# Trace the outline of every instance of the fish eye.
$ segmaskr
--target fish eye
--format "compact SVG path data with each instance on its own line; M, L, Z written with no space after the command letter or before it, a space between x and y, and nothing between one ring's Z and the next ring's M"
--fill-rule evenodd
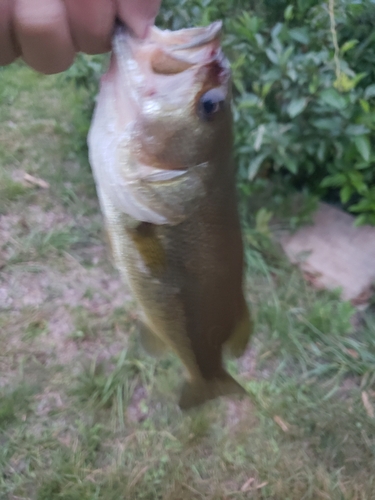
M213 88L202 95L199 100L198 105L198 115L204 120L212 120L216 113L223 109L225 101L225 95L222 90L217 88Z

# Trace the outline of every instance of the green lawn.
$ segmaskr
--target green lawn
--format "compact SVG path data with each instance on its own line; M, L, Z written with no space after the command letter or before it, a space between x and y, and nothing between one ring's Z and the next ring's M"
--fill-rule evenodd
M363 313L340 301L337 294L313 291L302 279L298 271L285 262L278 248L248 222L245 226L247 269L246 292L256 320L255 336L248 351L239 362L229 361L228 367L248 389L248 399L214 401L200 409L183 415L176 404L182 379L182 366L173 355L156 362L140 349L135 330L136 306L113 268L107 248L93 182L83 146L83 133L86 128L87 95L59 76L43 77L18 64L0 70L0 499L73 500L165 499L169 500L202 499L333 500L375 499L375 306ZM23 179L24 171L49 183L48 190L26 184Z

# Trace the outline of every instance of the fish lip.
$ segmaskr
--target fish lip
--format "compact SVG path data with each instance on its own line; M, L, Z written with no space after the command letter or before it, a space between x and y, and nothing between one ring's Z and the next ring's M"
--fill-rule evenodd
M162 45L167 44L168 50L175 51L195 49L213 42L217 40L219 41L222 31L223 22L220 20L214 22L207 26L203 27L185 28L178 30L162 30L155 26L150 29L148 37L144 40L136 39L124 25L119 23L115 25L113 40L120 39L125 36L141 44L147 44L151 43L157 45ZM167 43L170 39L181 37L187 38L191 36L191 40L183 43ZM113 43L113 49L116 50L116 43Z
M173 32L175 34L192 34L192 41L180 44L173 44L169 47L171 51L176 51L194 49L212 42L219 39L221 35L223 23L219 20L212 23L206 27L190 28L178 30ZM158 30L155 26L153 29Z

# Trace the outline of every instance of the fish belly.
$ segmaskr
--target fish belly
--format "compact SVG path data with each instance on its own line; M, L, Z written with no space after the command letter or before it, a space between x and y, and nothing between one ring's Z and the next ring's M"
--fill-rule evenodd
M236 210L219 209L217 215L210 204L197 210L192 217L176 226L160 226L131 220L115 208L108 198L101 194L100 198L117 266L122 276L127 282L141 309L143 321L151 332L177 354L187 369L189 381L188 386L182 393L186 402L180 406L191 407L213 397L230 392L241 392L237 383L225 372L222 362L222 352L224 344L237 335L240 327L240 341L245 347L250 334L250 326L248 313L242 290L242 271L243 263L241 235Z

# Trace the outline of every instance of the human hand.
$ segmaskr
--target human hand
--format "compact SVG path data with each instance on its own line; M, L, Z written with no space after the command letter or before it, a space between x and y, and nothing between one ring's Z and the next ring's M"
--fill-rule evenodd
M116 15L138 36L142 38L146 35L148 27L152 25L159 9L161 0L0 0L0 66L9 64L21 55L27 64L42 73L51 74L63 71L71 65L77 52L81 51L90 54L98 54L110 50L110 41Z

